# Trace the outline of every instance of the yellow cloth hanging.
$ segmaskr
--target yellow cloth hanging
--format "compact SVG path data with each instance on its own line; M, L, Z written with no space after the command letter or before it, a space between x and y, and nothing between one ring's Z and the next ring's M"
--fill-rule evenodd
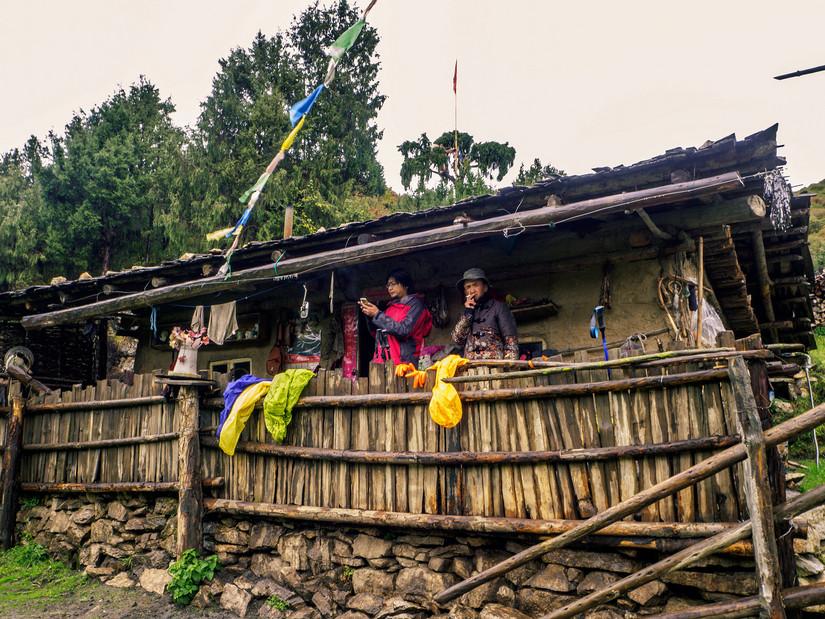
M456 355L449 355L426 370L433 370L437 372L435 385L429 407L429 412L432 419L439 425L446 428L451 428L457 425L462 417L462 404L458 393L453 385L442 381L443 378L453 377L458 368L468 363L468 360Z
M268 393L272 381L262 381L249 386L237 397L228 416L221 430L219 441L219 446L223 452L230 456L234 455L236 446L242 432L258 401Z

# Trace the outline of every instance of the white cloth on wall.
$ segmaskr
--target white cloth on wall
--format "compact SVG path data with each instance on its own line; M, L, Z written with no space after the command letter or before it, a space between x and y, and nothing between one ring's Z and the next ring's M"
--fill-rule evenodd
M208 330L208 336L211 342L222 345L226 339L235 334L238 330L238 325L236 317L236 302L234 301L228 303L211 306Z

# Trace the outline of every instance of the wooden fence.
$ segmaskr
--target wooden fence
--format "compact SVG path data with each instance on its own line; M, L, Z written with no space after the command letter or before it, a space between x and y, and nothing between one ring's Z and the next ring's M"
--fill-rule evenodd
M233 458L218 451L215 437L203 437L203 476L225 478L223 497L242 501L432 514L452 514L540 519L580 519L601 511L737 441L731 391L724 371L698 372L683 367L656 371L656 376L683 377L687 384L659 385L657 379L637 387L634 383L654 370L614 371L609 384L605 372L572 372L559 377L528 378L510 381L491 380L462 386L465 395L495 396L500 391L556 386L556 391L543 394L508 394L464 403L464 417L455 429L446 430L433 423L427 412L428 391L412 392L406 380L394 377L391 367L373 366L369 377L351 383L336 372L323 372L307 386L303 405L296 409L283 446L275 445L267 433L260 410L250 419ZM641 512L641 520L670 522L734 522L745 513L736 471L725 471ZM214 428L218 421L218 404L202 408L201 427ZM379 396L377 403L348 401L353 395ZM585 386L585 394L572 394L567 386Z

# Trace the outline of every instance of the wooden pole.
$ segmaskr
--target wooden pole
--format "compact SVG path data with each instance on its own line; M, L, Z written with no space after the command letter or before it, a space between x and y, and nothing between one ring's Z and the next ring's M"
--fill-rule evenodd
M752 524L752 533L762 609L765 615L773 619L784 619L785 613L782 604L780 570L778 560L770 487L768 481L768 468L765 441L746 363L741 359L734 359L729 367L730 379L737 410L737 425L748 454L744 464L744 476L745 493Z
M737 172L731 172L718 176L591 199L560 206L544 207L467 223L461 223L380 240L362 245L356 245L280 261L278 268L278 277L306 274L404 255L421 249L449 245L470 237L477 239L498 234L514 227L557 223L590 216L596 212L601 216L614 212L621 212L631 205L637 208L662 205L741 188L744 184ZM128 309L153 306L235 288L239 282L250 280L277 280L270 264L234 272L229 278L223 274L104 300L78 307L22 317L21 324L26 329L37 329L69 323L74 323Z
M11 413L7 422L5 442L2 459L3 467L2 489L0 496L0 547L8 550L14 543L14 532L18 505L17 484L17 479L19 472L22 441L22 430L24 410L24 400L19 393L12 397Z
M581 370L603 369L636 365L651 361L663 360L696 355L696 349L681 351L668 351L618 359L578 363L561 364L556 362L547 362L556 364L549 367L542 367L537 365L537 369L499 373L495 375L494 380L506 380L571 372ZM469 375L441 379L445 382L454 383L478 382L491 379L489 374ZM730 353L739 354L734 349L708 349L705 353Z
M704 289L704 236L699 236L698 255L699 268L698 283L697 316L696 348L703 349L702 338L702 323L703 311Z
M761 230L756 230L751 233L752 244L754 255L754 260L756 267L758 284L766 321L768 323L774 323L776 320L772 297L772 285L767 263L766 255L763 238ZM775 328L768 329L772 342L778 342L778 334Z
M171 432L162 434L99 440L62 443L31 443L23 445L23 451L33 452L34 451L62 451L92 449L154 443L174 440L180 436L177 432Z
M749 536L752 530L751 520L736 527L696 543L683 550L622 579L605 588L590 594L546 615L541 619L567 619L601 604L606 603L618 597L623 593L641 586L668 573L683 569ZM775 515L777 521L791 518L825 502L825 486L820 486L810 492L803 494L777 508Z
M288 204L285 209L284 217L283 239L291 238L293 235L294 207L292 204Z
M178 531L176 548L178 557L186 550L191 549L201 550L202 545L202 504L203 500L199 436L199 413L198 388L194 386L181 386L177 402L176 413L180 419L180 433L178 447L179 452Z
M354 526L389 526L401 528L472 532L490 534L558 535L571 530L582 523L577 520L543 520L523 518L451 515L399 512L249 502L215 498L204 498L204 507L207 512L246 516L253 516ZM607 537L643 539L647 538L666 539L687 539L707 537L738 528L740 523L666 523L621 521L605 527L593 534L593 538Z
M464 593L552 550L563 547L625 517L633 514L653 503L711 476L720 471L745 459L748 455L745 446L740 444L714 455L651 487L646 489L587 520L575 528L552 539L540 543L514 555L504 561L437 594L433 599L440 604L446 603ZM820 425L825 419L825 405L821 405L766 431L765 438L767 444L776 445Z
M180 486L178 482L117 482L83 483L45 482L25 482L21 484L21 491L27 493L51 493L55 494L70 493L156 493L178 492ZM225 481L223 477L204 478L201 485L205 488L219 488L224 486Z
M448 451L444 452L344 450L243 441L237 443L236 452L259 454L306 460L345 462L365 464L420 465L467 465L518 464L548 462L587 462L625 458L632 458L726 448L739 443L739 436L712 436L695 439L689 439L667 443L604 447L549 451ZM203 436L201 440L201 447L219 449L219 442L215 437Z
M663 614L649 615L647 619L734 619L752 617L760 611L760 597L756 595L723 602L697 606L687 609ZM784 589L782 595L786 609L802 609L825 602L825 582L811 585Z
M27 407L27 415L31 414L61 412L96 410L104 410L129 407L137 407L163 403L167 400L161 395L156 396L147 396L135 398L127 398L111 400L104 400L81 402L33 404Z

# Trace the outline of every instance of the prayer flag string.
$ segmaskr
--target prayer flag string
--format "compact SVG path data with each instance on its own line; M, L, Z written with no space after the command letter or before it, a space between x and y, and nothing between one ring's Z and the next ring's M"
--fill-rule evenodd
M208 233L206 238L213 241L222 238L235 237L232 245L227 252L227 260L219 272L224 275L228 272L230 259L251 216L254 208L269 179L295 142L297 136L304 124L306 117L320 95L329 85L334 78L338 64L349 49L354 45L366 23L366 17L378 0L371 0L362 17L339 36L332 45L325 49L329 61L324 81L315 88L308 96L292 105L289 110L289 119L293 128L282 143L278 152L258 179L238 200L247 205L243 213L234 226Z

